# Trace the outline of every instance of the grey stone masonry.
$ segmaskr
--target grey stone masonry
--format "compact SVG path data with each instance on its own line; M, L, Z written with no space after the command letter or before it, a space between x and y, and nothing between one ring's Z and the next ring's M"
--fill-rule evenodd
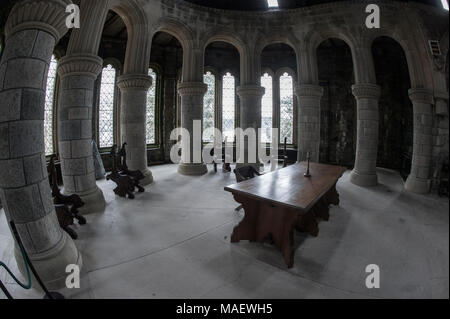
M260 164L258 157L258 148L261 146L256 141L259 141L259 130L261 127L261 100L265 92L265 88L258 85L244 85L237 88L237 93L240 99L240 128L244 131L250 128L254 129L256 134L255 149L251 152L256 152L256 162L250 159L249 154L249 147L253 147L246 137L244 140L244 154L240 154L240 150L237 150L238 158L238 166L250 164L258 168ZM241 140L245 137L236 136L236 138Z
M60 61L58 71L61 78L60 97L58 112L58 139L62 174L65 194L77 194L84 200L85 206L81 209L81 213L90 213L102 211L106 205L103 194L96 184L92 147L92 118L94 81L102 70L102 59L94 55L72 55L63 57Z
M378 184L378 180L376 170L378 146L379 126L379 106L378 106L381 90L379 86L375 84L366 83L364 84L356 84L352 86L352 91L357 101L357 144L355 165L350 178L351 182L360 186L374 186Z
M181 161L178 167L178 172L183 175L202 175L207 173L207 168L201 157L202 145L201 139L196 141L194 138L194 121L202 121L203 115L203 99L207 89L207 85L201 82L183 82L178 85L178 92L181 97L181 124L182 128L186 134L189 133L189 139L182 133L182 152Z
M420 88L414 88L409 90L409 95L413 104L414 120L413 156L411 170L411 172L406 181L405 188L409 191L422 194L428 193L430 190L431 158L432 154L433 138L432 132L433 120L432 109L433 99L433 95L431 90Z
M127 74L119 77L118 81L118 85L121 91L121 105L120 109L121 129L121 139L122 143L127 143L127 164L131 170L139 170L143 172L145 179L141 181L141 185L147 185L153 182L153 177L151 172L147 166L146 124L147 93L152 84L152 78L144 74Z
M12 10L7 22L5 32L7 36L0 67L0 197L4 207L7 219L14 221L25 248L43 280L52 289L64 287L66 275L65 270L68 264L82 265L82 258L71 238L60 228L53 204L48 178L44 145L44 103L48 69L55 44L67 31L65 27L65 8L69 1L29 1L19 1ZM16 248L16 261L22 274L26 274L21 253Z
M305 161L309 151L311 161L315 162L319 162L320 138L320 124L321 108L320 110L321 99L323 95L323 87L316 85L302 84L297 86L295 91L298 99L298 162Z

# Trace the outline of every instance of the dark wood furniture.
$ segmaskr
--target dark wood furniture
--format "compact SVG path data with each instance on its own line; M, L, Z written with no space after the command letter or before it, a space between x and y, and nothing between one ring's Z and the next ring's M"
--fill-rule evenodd
M57 181L57 173L55 163L56 156L52 156L48 167L51 187L54 205L60 227L66 231L70 235L72 239L78 239L78 234L70 226L74 224L74 219L76 219L80 225L85 225L87 222L85 218L79 214L78 209L84 206L84 203L81 198L77 195L73 195L67 196L62 194L58 186Z
M300 163L226 187L225 190L232 193L236 201L242 204L245 211L244 219L235 227L230 241L235 243L241 240L248 240L254 242L262 242L268 239L281 251L288 267L292 269L294 261L294 229L317 236L319 232L316 216L324 220L329 220L329 204L339 205L339 196L336 189L336 184L347 168L315 163L310 164L311 177L305 177L306 163Z
M244 166L239 168L238 168L233 171L235 174L237 183L243 182L243 181L251 179L257 176L261 176L262 174L256 170L253 166ZM243 208L242 204L235 209L236 212L240 211Z
M118 156L117 149L117 145L114 145L111 150L110 154L112 158L112 169L111 173L106 176L106 180L112 180L118 186L114 189L114 193L118 196L131 199L135 199L134 191L137 186L140 192L144 192L144 188L139 186L139 180L128 175L123 174L119 172L117 159L119 155Z
M118 168L120 172L120 174L129 176L130 177L134 180L135 186L138 190L139 192L143 192L146 190L140 185L140 181L144 179L145 177L143 173L139 170L129 170L126 157L127 157L126 149L127 143L123 143L122 148L117 152L118 162Z

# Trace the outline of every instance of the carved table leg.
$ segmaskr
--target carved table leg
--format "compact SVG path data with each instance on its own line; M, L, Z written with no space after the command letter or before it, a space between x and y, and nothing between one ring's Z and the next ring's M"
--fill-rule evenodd
M231 236L231 242L234 243L244 240L256 241L257 238L256 233L256 222L258 217L259 207L259 203L256 201L238 196L239 195L234 195L235 200L239 203L241 203L245 211L244 219L235 227Z
M325 196L325 198L329 204L335 205L335 206L339 205L340 201L339 195L336 189L336 183L328 192Z

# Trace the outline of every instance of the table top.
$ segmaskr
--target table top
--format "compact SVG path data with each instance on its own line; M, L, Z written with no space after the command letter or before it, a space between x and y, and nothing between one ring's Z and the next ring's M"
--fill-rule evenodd
M304 177L307 167L307 162L302 162L242 182L225 187L225 190L232 193L254 198L295 209L299 209L306 212L335 185L338 180L346 170L345 167L314 163L310 163L310 178Z

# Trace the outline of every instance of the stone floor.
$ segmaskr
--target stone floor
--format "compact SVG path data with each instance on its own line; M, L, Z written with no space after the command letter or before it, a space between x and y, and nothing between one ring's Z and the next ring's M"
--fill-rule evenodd
M114 197L112 182L99 181L107 201L106 212L87 216L89 225L76 228L80 238L76 243L83 255L84 265L80 289L61 291L70 298L449 298L449 200L432 195L422 196L403 192L403 181L396 172L379 169L380 186L371 188L361 188L350 183L348 171L338 184L342 205L332 208L330 222L320 222L320 234L317 238L296 234L295 238L297 245L294 268L288 271L279 252L269 245L243 242L238 244L230 244L230 235L234 226L242 219L243 213L233 212L237 205L223 187L234 182L234 176L228 173L209 173L201 177L186 177L178 175L174 164L152 167L156 183L148 187L146 193L140 194L132 201ZM12 241L3 212L0 210L0 259L16 270L15 262L12 256ZM15 298L34 298L42 296L36 290L25 291L18 286L0 268L0 277ZM377 264L381 271L381 289L367 289L365 285L365 267L370 264Z

